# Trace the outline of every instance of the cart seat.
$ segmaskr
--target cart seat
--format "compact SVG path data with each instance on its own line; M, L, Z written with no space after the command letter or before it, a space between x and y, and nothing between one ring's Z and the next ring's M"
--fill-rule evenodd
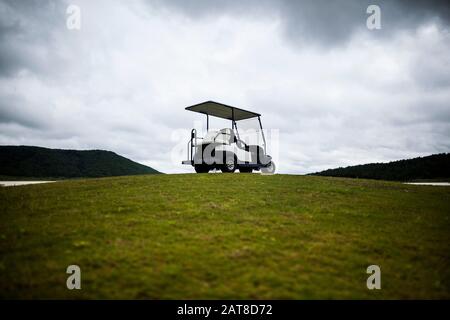
M229 128L225 128L220 130L219 131L215 130L208 131L204 138L203 139L202 143L205 144L213 143L222 144L230 144L232 136L234 136L233 131Z
M206 144L213 143L215 138L219 132L220 131L215 130L212 130L208 131L201 142L202 144Z

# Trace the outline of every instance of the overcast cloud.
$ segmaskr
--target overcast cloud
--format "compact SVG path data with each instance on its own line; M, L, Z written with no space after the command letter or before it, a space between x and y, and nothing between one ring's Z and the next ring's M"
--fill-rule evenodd
M0 1L0 145L32 145L71 149L107 149L165 172L193 172L192 168L181 166L189 133L196 120L205 120L200 115L186 111L184 107L207 100L214 100L261 113L264 127L280 130L278 169L283 173L306 173L338 166L393 160L450 151L450 46L449 7L446 1L277 1L273 0L225 1L163 1L112 1L93 0L89 1ZM366 29L367 7L370 3L381 6L381 30ZM68 30L66 9L70 3L81 7L81 30ZM182 152L177 158L175 150Z

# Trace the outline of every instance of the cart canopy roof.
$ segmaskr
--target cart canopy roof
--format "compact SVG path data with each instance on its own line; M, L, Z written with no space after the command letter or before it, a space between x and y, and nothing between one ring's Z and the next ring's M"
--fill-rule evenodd
M260 114L238 108L223 104L212 101L208 101L187 107L186 110L202 113L208 115L213 116L224 119L237 121L251 118L260 116Z

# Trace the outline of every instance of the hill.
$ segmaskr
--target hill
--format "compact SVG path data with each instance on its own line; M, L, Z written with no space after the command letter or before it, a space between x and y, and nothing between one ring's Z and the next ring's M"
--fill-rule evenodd
M159 172L150 167L137 163L110 151L98 150L90 150L84 151L72 150L52 149L30 146L0 146L0 176L26 177L43 178L47 177L58 178L93 177L132 175L159 173Z
M62 181L48 184L0 188L0 209L2 222L0 226L0 298L143 299L410 299L450 298L450 188L408 185L394 182L312 176L240 174L185 174L181 175L150 175ZM81 268L81 290L66 290L66 268L73 263ZM366 286L368 265L380 265L382 290L368 290Z
M321 172L313 173L313 175L338 177L359 178L398 181L424 180L443 179L450 179L450 153L444 153L424 157L420 157L411 159L395 161L387 163L375 163L345 167L345 168L340 167L335 169L329 169Z

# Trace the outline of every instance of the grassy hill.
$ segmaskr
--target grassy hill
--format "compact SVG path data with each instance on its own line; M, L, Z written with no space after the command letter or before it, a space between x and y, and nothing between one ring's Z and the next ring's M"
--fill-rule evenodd
M254 174L188 174L184 175L154 175L63 181L50 184L0 188L0 298L150 298L154 299L195 298L284 298L293 299L316 298L445 298L450 299L450 188L408 185L373 180L281 175L265 176ZM72 264L80 265L82 290L67 290L65 269ZM373 263L381 267L382 290L368 290L366 268Z
M53 149L29 146L0 146L0 176L44 178L48 177L59 178L92 177L99 177L159 173L159 172L147 166L137 163L110 151L98 150L89 150L85 151Z
M360 178L386 180L401 181L424 180L450 180L450 153L443 153L424 157L420 157L411 159L395 161L387 163L376 163L361 165L351 166L343 168L330 169L320 172L312 174L314 175L340 177Z

